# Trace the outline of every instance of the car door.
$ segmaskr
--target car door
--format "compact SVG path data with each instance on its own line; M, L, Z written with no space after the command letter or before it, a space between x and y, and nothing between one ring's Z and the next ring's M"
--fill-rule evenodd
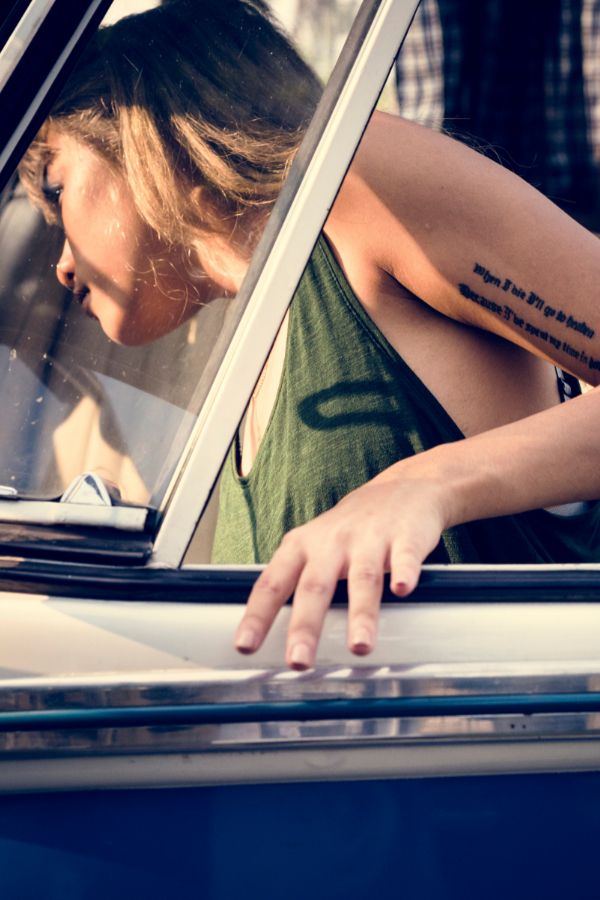
M327 618L315 668L305 673L288 671L282 662L290 607L283 608L266 643L250 660L235 653L231 639L260 566L216 566L209 563L219 473L277 332L415 11L415 0L366 0L358 11L345 3L298 6L295 15L330 26L335 41L350 31L330 75L333 53L313 57L328 84L236 297L222 298L150 348L123 348L104 338L57 282L50 268L64 237L33 212L13 172L109 6L105 1L32 0L5 22L0 60L4 133L0 156L2 199L0 226L2 429L0 440L0 881L5 895L92 898L103 896L294 897L363 898L394 891L410 897L557 896L594 889L600 784L600 667L597 650L600 585L597 566L429 566L411 600L400 603L386 588L378 647L360 662L346 648L346 593L341 583ZM303 27L305 52L323 46L322 31Z

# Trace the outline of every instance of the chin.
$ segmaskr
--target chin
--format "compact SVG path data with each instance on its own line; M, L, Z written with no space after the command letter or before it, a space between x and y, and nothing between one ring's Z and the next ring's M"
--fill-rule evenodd
M154 315L146 317L140 314L140 310L133 310L133 315L123 315L124 310L119 310L120 314L115 315L113 309L101 309L98 318L103 331L111 341L124 346L141 346L149 344L167 335L182 325L197 312L199 307L188 303L189 310L184 311L188 314L181 315L182 310L177 310L177 315L169 314L160 315L160 311L154 311Z
M145 323L134 322L111 317L99 316L98 319L105 334L110 340L117 344L124 346L142 346L150 343L162 336L161 334L155 334L149 329Z
M122 324L120 327L104 327L101 320L101 324L105 333L110 340L119 345L134 347L147 345L156 341L175 330L182 323L178 322L170 327L156 328L149 328L147 325L140 327L140 324L127 326Z

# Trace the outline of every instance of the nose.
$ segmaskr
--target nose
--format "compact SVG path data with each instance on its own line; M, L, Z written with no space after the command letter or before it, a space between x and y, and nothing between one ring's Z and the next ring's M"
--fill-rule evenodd
M58 279L64 287L74 290L75 278L75 262L68 240L65 240L63 250L60 258L56 266L56 272Z

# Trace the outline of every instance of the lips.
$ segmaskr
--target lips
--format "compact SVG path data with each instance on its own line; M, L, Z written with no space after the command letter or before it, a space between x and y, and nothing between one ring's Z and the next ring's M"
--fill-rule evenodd
M88 288L83 288L75 293L75 298L80 305L87 316L93 319L97 320L97 316L95 316L90 307L91 301L91 295Z

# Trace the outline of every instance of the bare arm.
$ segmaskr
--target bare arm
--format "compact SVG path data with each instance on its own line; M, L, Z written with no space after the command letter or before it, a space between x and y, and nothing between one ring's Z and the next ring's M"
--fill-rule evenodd
M600 285L600 242L529 185L502 167L449 138L407 122L379 114L370 125L326 227L343 260L364 289L368 304L369 282L380 269L430 305L455 320L492 331L552 361L594 385L600 383L600 369L589 362L600 360L600 309L597 298Z
M299 670L313 665L321 627L338 579L348 578L349 606L348 641L350 649L359 655L368 654L376 642L378 610L385 571L391 571L390 589L402 598L411 592L417 583L422 562L436 545L443 530L465 522L600 496L600 393L596 390L568 403L513 424L455 443L445 444L395 464L318 518L288 534L254 588L236 639L236 647L246 653L258 649L280 607L295 590L294 609L288 633L287 664Z
M449 318L499 334L593 383L600 382L600 316L596 293L600 280L600 243L518 178L460 145L407 123L390 126L384 121L382 131L371 126L326 228L353 283L359 285L367 307L378 302L370 287L383 270ZM437 544L442 530L465 522L600 496L600 394L597 390L561 406L456 443L443 445L393 465L317 519L289 533L254 588L235 642L240 650L251 653L260 646L279 608L294 593L294 609L288 634L287 663L297 669L312 666L323 621L338 579L348 577L349 607L348 644L355 653L366 654L374 647L384 571L391 571L391 590L404 597L416 586L422 561ZM387 303L378 318L394 317L394 306Z

